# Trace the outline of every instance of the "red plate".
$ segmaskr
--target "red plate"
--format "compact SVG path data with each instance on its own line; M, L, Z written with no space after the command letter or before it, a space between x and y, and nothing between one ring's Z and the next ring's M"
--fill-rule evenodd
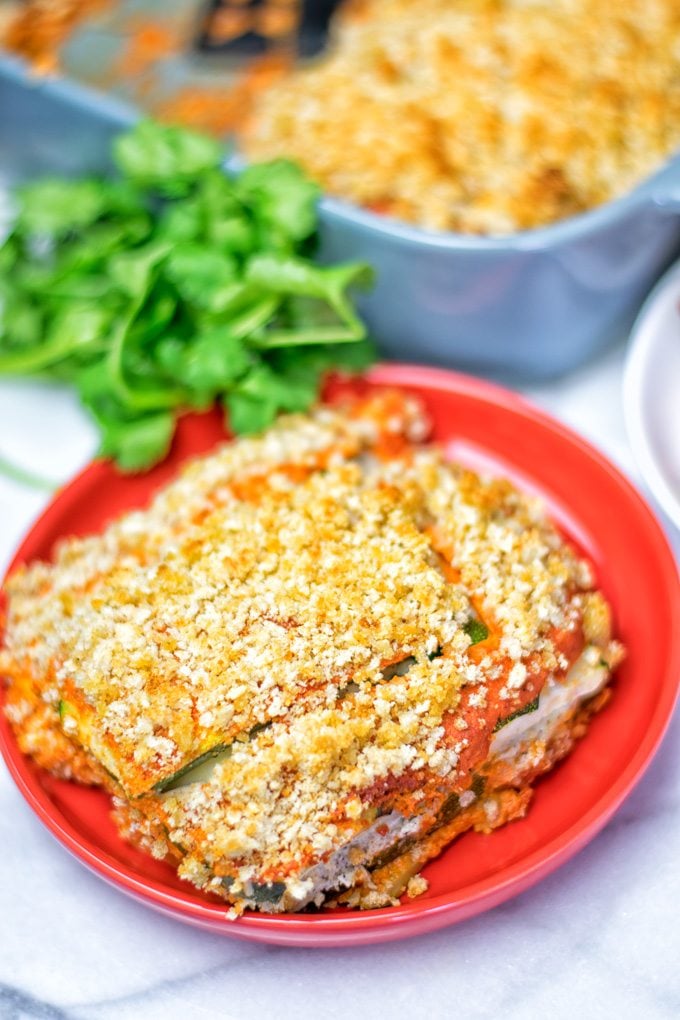
M439 928L483 911L528 888L572 856L603 827L650 763L671 715L680 680L680 586L675 559L651 511L621 473L582 440L510 392L461 375L420 367L389 365L378 368L353 389L396 384L419 394L425 401L434 423L434 437L457 459L510 477L523 488L542 494L558 524L595 564L600 584L615 610L615 631L627 647L628 657L616 677L615 696L570 757L539 783L528 816L488 835L466 833L425 870L430 889L424 896L394 908L367 912L339 911L312 916L275 916L248 914L236 921L227 920L225 904L202 896L177 878L172 869L122 843L110 821L105 793L56 780L33 767L19 752L3 717L0 740L5 760L22 794L49 830L89 868L128 894L167 915L224 934L265 942L309 946L363 944L400 938ZM209 449L224 435L218 415L187 416L182 422L169 461L143 477L120 477L108 462L95 462L62 491L26 538L12 565L49 555L54 542L65 535L93 532L123 510L142 505L186 457Z

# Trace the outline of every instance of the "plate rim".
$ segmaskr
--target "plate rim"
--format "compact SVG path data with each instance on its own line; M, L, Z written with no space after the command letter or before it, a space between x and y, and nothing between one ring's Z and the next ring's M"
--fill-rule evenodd
M675 497L658 463L647 434L642 406L642 382L646 375L650 352L658 332L650 328L651 317L673 286L680 284L680 258L670 266L649 293L636 317L630 333L629 347L624 369L623 383L624 413L627 433L636 463L651 494L674 525L680 530L680 499ZM680 303L680 288L677 296Z
M648 769L669 725L680 689L680 572L670 543L652 508L630 480L592 444L522 396L496 384L454 371L404 363L383 363L361 376L370 383L428 389L476 398L526 418L573 445L616 483L646 521L648 538L654 542L660 567L675 596L669 609L676 625L671 631L666 678L676 671L675 683L666 682L634 755L610 786L603 790L589 810L550 840L512 864L459 890L385 909L347 912L341 915L270 915L250 913L232 921L226 917L227 907L192 897L190 888L183 895L151 878L140 879L77 830L53 803L40 783L35 767L20 753L5 717L0 728L0 751L20 793L51 834L84 865L121 891L167 915L230 936L271 943L316 947L384 941L422 933L459 921L502 903L540 881L584 847L605 825ZM5 578L25 556L24 550L40 541L41 532L49 526L56 507L90 483L106 462L95 459L64 486L27 530L6 571Z

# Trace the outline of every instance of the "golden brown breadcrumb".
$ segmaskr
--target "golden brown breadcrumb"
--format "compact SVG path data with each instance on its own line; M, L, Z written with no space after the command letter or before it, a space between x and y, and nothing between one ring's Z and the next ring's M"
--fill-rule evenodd
M428 0L356 0L340 11L332 49L313 66L300 70L262 96L243 143L250 158L286 155L297 159L328 192L374 210L430 228L484 234L500 234L540 226L593 207L629 190L659 166L680 145L680 5L674 0L631 0L623 5L604 0Z

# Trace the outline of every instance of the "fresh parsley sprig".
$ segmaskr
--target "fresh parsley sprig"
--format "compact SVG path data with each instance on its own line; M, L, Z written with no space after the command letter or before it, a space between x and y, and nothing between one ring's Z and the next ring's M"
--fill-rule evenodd
M220 400L237 434L264 429L280 411L305 410L317 398L322 377L330 368L360 370L372 361L373 349L349 296L353 286L370 284L371 270L363 263L319 266L310 259L316 232L318 190L294 163L282 160L251 166L235 177L221 170L222 150L216 141L192 131L143 120L113 143L119 177L36 181L17 190L18 211L14 228L0 248L0 375L29 375L61 379L73 384L102 431L100 452L114 459L123 471L145 470L167 454L179 411L205 408Z

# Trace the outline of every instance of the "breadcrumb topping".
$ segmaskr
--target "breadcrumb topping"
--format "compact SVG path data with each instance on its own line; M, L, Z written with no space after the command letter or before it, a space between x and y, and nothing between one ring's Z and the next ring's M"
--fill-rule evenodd
M39 563L17 573L8 584L10 599L4 659L10 664L19 654L29 670L70 706L70 726L77 719L82 739L129 793L142 793L206 750L283 714L298 697L307 695L321 704L334 696L350 674L356 682L378 675L382 661L401 657L427 633L426 620L447 622L453 602L441 577L427 563L428 543L385 491L359 491L360 468L350 460L386 435L406 437L422 427L421 415L413 403L388 397L368 400L350 415L322 408L311 418L291 416L260 439L240 441L192 464L143 511L128 514L97 537L66 541L57 552L55 566ZM281 487L282 477L296 484ZM387 611L399 601L399 613Z
M680 7L675 0L630 0L624 5L605 0L426 0L356 0L339 14L330 52L311 66L298 71L263 95L243 143L250 158L285 156L297 159L328 192L374 210L430 228L482 234L503 234L547 224L593 207L625 193L658 168L680 144Z

